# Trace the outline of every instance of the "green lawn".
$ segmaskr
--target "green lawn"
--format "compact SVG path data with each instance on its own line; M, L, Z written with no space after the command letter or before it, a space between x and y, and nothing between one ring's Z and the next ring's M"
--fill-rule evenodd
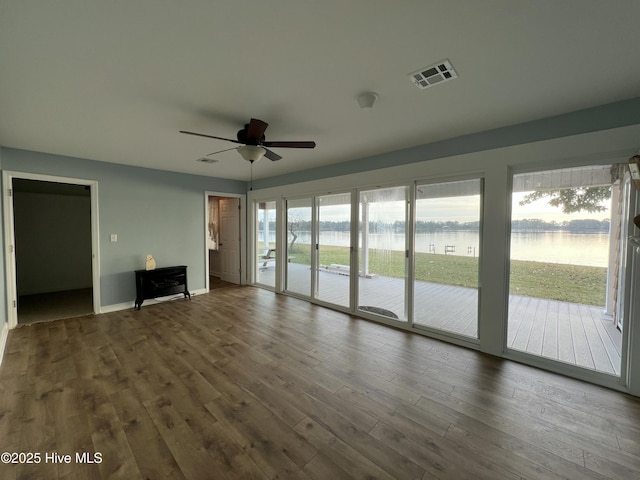
M600 306L605 305L606 268L512 260L511 265L510 293L533 297ZM478 258L424 253L416 253L415 262L416 280L468 287L477 287L478 269ZM380 275L400 278L404 277L406 259L402 251L370 250L369 272ZM336 264L349 265L349 249L345 247L322 246L320 252L320 265ZM293 251L289 252L295 263L310 264L310 245L295 245Z

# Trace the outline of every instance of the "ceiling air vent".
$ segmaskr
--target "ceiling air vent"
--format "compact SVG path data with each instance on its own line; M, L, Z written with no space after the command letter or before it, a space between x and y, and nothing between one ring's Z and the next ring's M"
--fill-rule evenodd
M449 60L445 59L433 65L421 69L410 74L409 77L414 84L421 89L425 89L434 85L448 81L458 77Z

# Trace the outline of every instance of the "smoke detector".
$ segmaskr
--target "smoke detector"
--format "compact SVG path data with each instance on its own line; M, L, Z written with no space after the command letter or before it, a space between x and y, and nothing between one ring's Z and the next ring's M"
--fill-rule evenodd
M374 105L379 98L378 94L374 92L368 92L360 94L355 98L361 109L369 108L373 108Z
M445 59L434 64L411 73L408 75L414 85L421 89L425 89L437 84L442 83L459 77L448 59Z

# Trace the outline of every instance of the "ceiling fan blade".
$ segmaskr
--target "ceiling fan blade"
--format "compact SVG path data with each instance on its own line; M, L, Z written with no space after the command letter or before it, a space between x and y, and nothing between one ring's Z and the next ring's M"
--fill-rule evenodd
M233 139L232 139L205 134L197 133L198 132L185 131L181 130L180 133L203 137L207 138L211 138L221 140L227 141L240 144L242 143L238 141Z
M265 152L264 157L265 157L272 161L276 161L281 159L282 157L274 152L270 150L265 148Z
M251 118L247 128L247 139L246 137L247 144L256 145L260 143L264 134L264 133L268 126L268 123L258 119Z
M232 150L238 150L236 149L240 147L234 147L230 148L214 152L208 154L205 156L209 156L225 152Z
M317 144L313 141L265 141L260 145L267 147L290 148L315 148Z

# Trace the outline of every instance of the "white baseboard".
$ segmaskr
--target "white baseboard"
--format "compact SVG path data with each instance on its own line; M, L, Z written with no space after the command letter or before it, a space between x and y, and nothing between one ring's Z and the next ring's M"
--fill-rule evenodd
M130 309L135 307L135 301L121 303L103 306L100 309L100 313L108 313ZM184 297L184 294L178 294L156 299L150 299L144 301L143 306L147 305L151 305L173 300ZM198 290L190 291L190 295L193 296L208 293L207 289L203 288Z
M131 301L133 302L128 302L103 306L100 307L100 314L102 314L114 312L129 309L134 307L135 302Z

